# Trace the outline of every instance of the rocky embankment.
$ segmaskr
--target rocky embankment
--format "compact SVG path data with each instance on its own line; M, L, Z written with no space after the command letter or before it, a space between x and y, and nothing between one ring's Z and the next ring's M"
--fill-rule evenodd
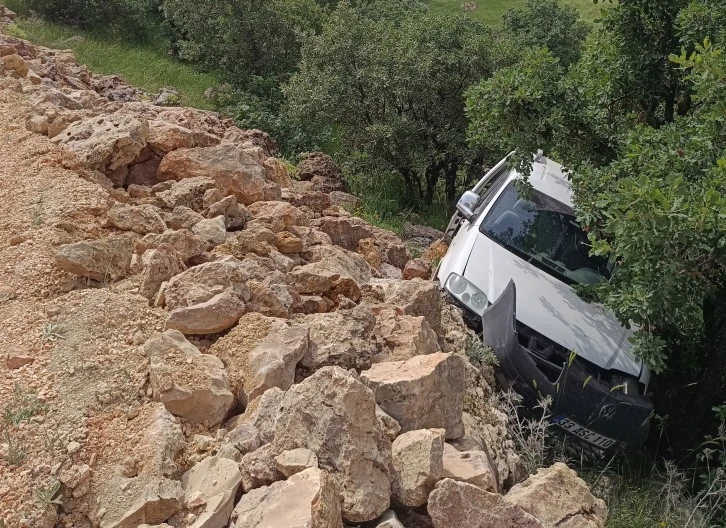
M465 352L475 339L429 279L432 263L446 249L436 242L416 260L401 239L354 216L359 199L347 193L339 170L325 154L310 155L291 176L267 133L241 129L212 113L185 108L164 108L140 100L138 91L114 77L98 77L78 64L71 52L43 48L0 34L0 286L2 437L0 441L0 518L7 527L134 527L143 525L206 528L318 527L602 527L607 511L572 470L559 463L519 483L519 462L506 428L507 416L497 408L491 371L471 365ZM14 17L0 5L0 26ZM420 243L427 230L412 229Z

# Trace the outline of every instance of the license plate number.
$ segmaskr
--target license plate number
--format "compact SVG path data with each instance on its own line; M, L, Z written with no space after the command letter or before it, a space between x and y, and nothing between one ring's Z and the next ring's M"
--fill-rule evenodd
M599 434L584 427L566 417L562 417L555 420L555 423L566 431L586 442L596 446L602 449L606 449L616 444L616 440L607 437Z

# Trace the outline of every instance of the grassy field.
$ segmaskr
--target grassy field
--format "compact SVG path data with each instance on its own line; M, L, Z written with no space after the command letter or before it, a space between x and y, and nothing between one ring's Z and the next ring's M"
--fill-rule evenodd
M501 16L509 7L522 7L527 2L524 0L473 0L476 6L475 10L469 12L473 17L482 21L490 25L497 26L501 25ZM564 4L573 6L578 10L585 21L592 22L599 17L603 5L607 5L607 2L601 2L598 4L594 4L593 0L559 0ZM461 12L465 0L428 0L429 5L440 10L455 13Z
M197 71L191 66L168 57L163 43L142 44L126 42L108 35L102 35L50 23L31 17L21 16L18 22L23 38L44 46L64 49L69 48L73 50L79 62L86 65L95 73L104 75L109 74L119 75L133 85L151 93L157 93L162 87L172 87L180 92L182 105L211 110L212 105L204 96L204 90L216 84L215 76ZM17 9L21 14L25 11L22 0L9 0L5 2L11 9Z

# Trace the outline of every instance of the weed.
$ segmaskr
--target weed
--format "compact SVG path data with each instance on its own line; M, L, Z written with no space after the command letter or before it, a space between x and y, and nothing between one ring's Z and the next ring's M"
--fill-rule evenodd
M41 339L42 343L55 341L58 339L64 339L65 330L57 324L52 322L47 322L44 326Z
M11 24L6 27L4 31L9 35L18 38L23 39L27 39L27 33L23 30L16 24Z
M27 455L26 449L21 442L14 440L9 431L5 430L4 437L7 444L7 450L6 459L8 463L14 466L18 466L22 464Z
M37 507L38 506L43 512L49 507L63 506L62 499L58 496L60 489L60 482L56 481L52 481L48 486L40 487L34 491L35 500L34 501Z
M491 348L484 345L480 337L480 336L471 335L466 350L466 354L472 364L480 368L490 368L499 366L498 360Z
M548 397L543 398L532 411L532 417L524 416L521 396L511 389L500 392L500 405L509 417L508 430L516 445L516 450L520 455L522 461L524 473L522 479L533 473L539 468L544 466L551 457L551 451L549 441L549 434L552 400Z
M19 383L15 383L13 390L13 395L10 401L5 407L3 411L3 421L9 425L16 426L25 421L29 421L34 415L47 411L47 404L37 398L36 394L32 392L24 390Z
M55 423L47 424L41 430L42 437L41 438L42 445L45 451L52 455L62 450L63 444L61 434L60 435L58 424L54 422Z

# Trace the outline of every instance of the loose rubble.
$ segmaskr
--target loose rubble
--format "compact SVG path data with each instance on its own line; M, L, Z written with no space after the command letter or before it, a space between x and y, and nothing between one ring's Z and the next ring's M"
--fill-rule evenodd
M216 113L165 105L176 97L169 88L150 101L119 77L94 75L67 50L45 49L1 32L16 16L0 4L0 220L0 314L6 346L0 366L0 402L24 402L31 414L8 428L0 446L0 519L7 527L65 527L281 528L358 526L509 527L604 526L608 511L573 471L558 463L514 485L522 477L503 413L497 406L491 369L470 364L466 354L472 335L429 277L446 250L438 231L407 224L404 240L355 216L362 202L350 193L341 169L324 153L309 153L291 173L268 133L241 129ZM54 489L46 508L37 508L37 490Z

